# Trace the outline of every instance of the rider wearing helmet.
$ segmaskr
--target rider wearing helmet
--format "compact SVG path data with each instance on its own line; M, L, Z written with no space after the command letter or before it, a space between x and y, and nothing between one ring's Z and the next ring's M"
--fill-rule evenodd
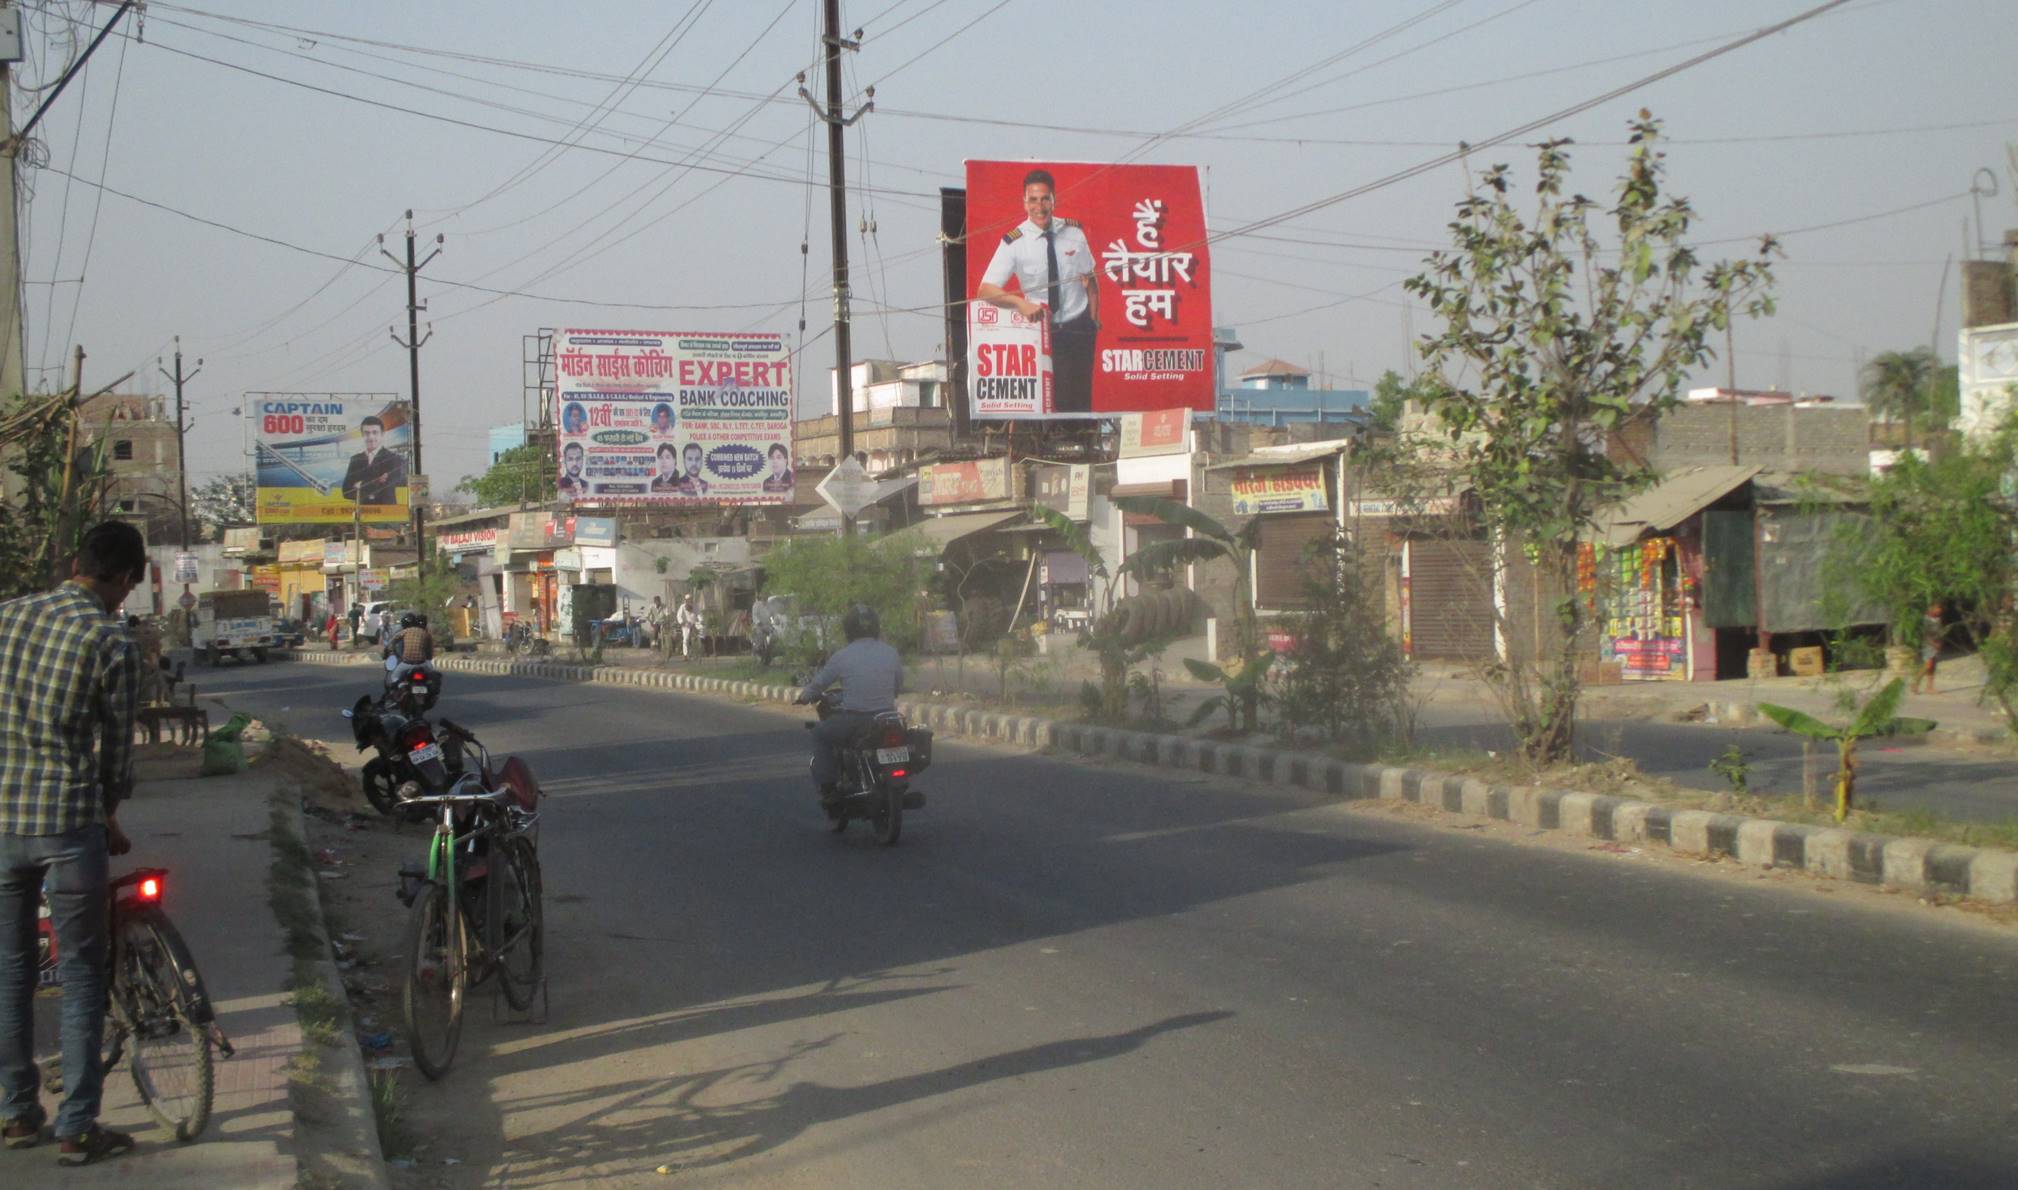
M817 723L812 733L814 749L812 772L823 803L832 804L837 800L838 750L870 723L876 714L893 710L902 685L902 664L899 652L880 639L880 621L874 609L860 602L849 607L842 624L848 643L835 653L801 690L797 702L814 703L824 691L838 684L842 690L840 710Z
M392 688L408 673L416 669L424 670L434 679L424 708L431 709L439 694L439 676L432 665L434 646L425 614L409 610L401 616L399 630L386 641L382 651L385 661L387 689Z

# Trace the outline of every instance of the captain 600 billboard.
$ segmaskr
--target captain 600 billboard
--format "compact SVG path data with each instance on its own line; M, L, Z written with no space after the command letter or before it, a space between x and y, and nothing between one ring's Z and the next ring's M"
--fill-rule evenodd
M1210 274L1205 215L1195 167L1054 162L970 161L966 163L968 391L972 416L981 419L1089 418L1176 408L1209 411L1214 407Z

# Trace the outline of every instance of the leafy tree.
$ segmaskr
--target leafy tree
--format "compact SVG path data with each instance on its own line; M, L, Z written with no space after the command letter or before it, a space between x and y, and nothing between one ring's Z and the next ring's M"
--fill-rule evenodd
M552 501L557 495L556 483L557 469L553 456L535 444L527 444L503 450L490 468L481 475L465 477L455 490L468 493L480 505L485 507Z
M249 474L217 476L191 488L189 494L191 516L208 539L221 540L222 530L228 527L251 525L256 522L256 478Z
M1420 399L1417 383L1405 380L1398 372L1387 370L1377 381L1368 407L1374 429L1391 433L1399 428L1408 401Z
M1150 543L1132 554L1121 567L1121 574L1158 575L1191 563L1223 558L1231 564L1234 575L1232 619L1234 630L1232 657L1220 664L1185 659L1185 665L1197 678L1222 684L1223 695L1205 704L1208 709L1193 721L1224 708L1237 731L1252 732L1259 728L1259 709L1267 694L1263 682L1275 655L1261 646L1250 583L1260 530L1260 518L1254 517L1236 531L1189 505L1154 497L1123 497L1113 502L1125 512L1147 515L1190 531L1192 535L1182 539Z
M1904 449L1912 449L1914 418L1933 411L1943 370L1934 351L1923 347L1880 353L1864 363L1860 376L1865 404L1874 415L1904 424Z
M1608 207L1567 190L1570 166L1565 140L1538 145L1533 213L1516 209L1514 177L1506 165L1494 165L1457 207L1452 250L1432 253L1426 271L1405 283L1444 323L1419 344L1429 370L1421 379L1424 403L1446 428L1449 475L1471 489L1498 558L1521 551L1553 598L1554 637L1542 650L1487 667L1486 673L1507 712L1523 757L1539 766L1571 757L1579 685L1576 646L1589 612L1575 596L1577 541L1594 533L1600 508L1653 481L1649 470L1606 454L1605 434L1634 412L1672 408L1686 376L1711 360L1707 338L1734 314L1770 314L1770 238L1754 260L1703 266L1686 240L1696 214L1686 199L1664 193L1658 122L1644 111L1632 122L1628 166Z
M931 578L929 562L917 555L918 535L901 532L872 539L861 535L799 537L788 540L771 551L764 559L766 594L787 594L795 598L800 613L820 616L834 624L851 604L861 601L878 611L884 639L905 653L917 649L923 627L918 615L919 597Z
M384 597L400 610L412 609L427 615L433 635L439 640L448 637L446 617L441 614L451 598L463 592L464 584L447 554L437 552L423 557L413 576L396 580L388 586Z
M1839 756L1839 767L1835 781L1835 817L1838 822L1844 821L1853 807L1854 789L1858 766L1858 747L1861 740L1872 737L1920 734L1932 731L1937 725L1934 721L1897 716L1897 711L1904 697L1904 680L1895 678L1871 697L1846 725L1832 725L1802 711L1774 704L1759 704L1759 711L1785 729L1810 738L1836 743Z

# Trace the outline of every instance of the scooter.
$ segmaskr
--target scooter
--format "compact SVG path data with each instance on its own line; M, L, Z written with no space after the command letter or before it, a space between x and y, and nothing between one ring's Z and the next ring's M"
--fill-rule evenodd
M887 846L899 841L904 811L925 808L925 793L909 788L910 779L931 765L933 732L928 728L909 726L899 712L879 713L839 750L840 773L837 783L838 799L827 806L830 827L836 834L844 831L850 822L858 819L871 823L879 843ZM829 689L814 704L820 721L840 711L841 690ZM811 731L814 722L803 725Z

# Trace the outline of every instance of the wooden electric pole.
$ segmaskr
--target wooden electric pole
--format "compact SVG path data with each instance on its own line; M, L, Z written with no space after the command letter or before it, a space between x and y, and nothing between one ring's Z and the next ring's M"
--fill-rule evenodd
M200 372L203 362L200 357L196 362L196 371L184 373L179 336L175 336L174 369L172 374L158 364L158 370L174 384L176 408L178 502L181 548L186 553L190 548L189 511L187 489L186 443L187 426L185 416L184 385Z
M418 314L425 306L417 300L417 273L441 253L444 237L438 233L435 247L425 259L416 261L416 235L413 225L413 213L410 208L406 213L406 249L404 262L383 248L383 234L379 236L381 254L400 267L407 277L409 335L402 341L396 330L388 328L394 342L407 349L410 363L410 401L411 455L409 473L409 495L412 530L417 563L424 560L425 549L423 535L426 500L414 498L413 479L423 476L419 351L432 334L431 326L425 337L419 333Z

